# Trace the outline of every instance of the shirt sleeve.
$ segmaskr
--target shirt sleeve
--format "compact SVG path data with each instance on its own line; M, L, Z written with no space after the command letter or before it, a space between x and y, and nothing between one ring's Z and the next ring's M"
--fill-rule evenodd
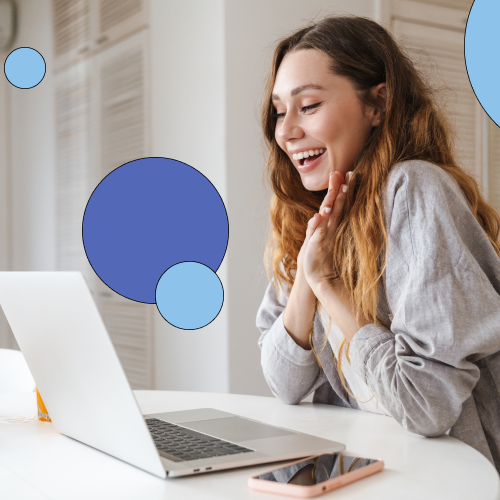
M409 431L429 437L440 435L455 424L461 413L463 404L470 396L479 378L479 369L474 362L500 350L500 300L499 293L500 261L485 233L474 217L456 182L437 166L419 170L415 168L401 174L396 187L389 191L391 215L388 229L389 245L389 258L386 270L388 297L393 316L390 330L381 324L370 324L361 328L352 339L350 349L352 366L394 418ZM396 262L405 263L395 270Z
M288 299L280 287L280 297L277 298L272 281L267 288L262 302L257 314L256 323L261 333L258 343L261 350L261 363L264 376L273 394L288 404L297 404L328 380L320 369L312 350L306 350L295 343L286 330L283 323L283 313ZM324 329L316 312L313 329Z

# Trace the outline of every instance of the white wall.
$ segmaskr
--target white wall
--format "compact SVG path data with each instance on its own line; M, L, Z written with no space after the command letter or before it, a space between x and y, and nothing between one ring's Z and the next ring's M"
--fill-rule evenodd
M177 1L151 0L151 96L152 134L151 155L172 158L184 162L197 169L209 179L221 195L229 215L226 192L224 69L224 0L189 0ZM227 279L227 253L217 273L224 287L224 305L217 318L203 329L191 331L176 329L156 314L156 349L155 364L157 389L227 392L229 388L228 379L228 318L230 290Z

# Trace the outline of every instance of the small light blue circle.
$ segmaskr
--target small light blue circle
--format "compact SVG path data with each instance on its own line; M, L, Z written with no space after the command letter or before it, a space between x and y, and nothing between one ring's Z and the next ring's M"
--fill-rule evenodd
M500 126L500 102L498 98L498 83L500 75L500 70L497 60L500 47L500 39L498 35L498 21L500 17L500 2L496 0L475 0L471 8L468 18L465 32L464 51L467 71L471 85L478 100L486 112L495 123Z
M46 70L45 62L41 54L32 48L22 47L11 52L6 59L4 67L5 74L9 82L16 87L23 89L28 89L34 87L39 84L44 77Z
M159 280L156 289L156 303L159 311L166 321L176 327L186 330L199 329L211 323L218 315L222 307L224 295L222 283L217 275L208 266L195 262L181 262L171 267L165 271Z

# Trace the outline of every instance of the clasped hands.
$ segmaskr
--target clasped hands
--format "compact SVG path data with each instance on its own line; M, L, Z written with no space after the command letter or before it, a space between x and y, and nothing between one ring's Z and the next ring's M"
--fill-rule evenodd
M340 222L347 193L349 176L351 172L347 173L345 180L342 172L335 172L330 175L328 192L319 210L313 218L309 220L303 250L303 269L307 282L313 291L323 286L327 286L327 276L333 275L333 261L332 257L335 234Z
M327 310L332 319L349 342L361 327L370 323L361 313L356 321L355 308L343 283L333 285L328 282L328 276L333 276L333 261L332 257L336 231L340 222L348 189L348 185L352 172L347 173L345 180L343 174L339 172L335 172L330 175L328 192L318 212L308 223L304 245L301 249L303 261L302 265L305 278L313 292Z

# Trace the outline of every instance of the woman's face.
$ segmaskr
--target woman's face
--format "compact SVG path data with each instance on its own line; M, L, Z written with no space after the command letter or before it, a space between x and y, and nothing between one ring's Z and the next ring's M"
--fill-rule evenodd
M354 162L367 138L372 127L379 125L376 120L382 120L379 113L374 107L364 114L362 105L351 84L347 78L333 75L328 69L329 56L318 50L300 50L296 52L287 53L279 67L273 91L272 101L278 115L275 132L275 137L278 144L288 155L294 166L300 174L304 187L312 192L328 188L330 172L339 171L344 175L353 168ZM321 149L325 150L321 157L314 156L302 160L294 159L293 154L311 150L316 152ZM379 94L380 107L385 110L385 82L375 87L374 95ZM301 88L310 84L317 88Z

